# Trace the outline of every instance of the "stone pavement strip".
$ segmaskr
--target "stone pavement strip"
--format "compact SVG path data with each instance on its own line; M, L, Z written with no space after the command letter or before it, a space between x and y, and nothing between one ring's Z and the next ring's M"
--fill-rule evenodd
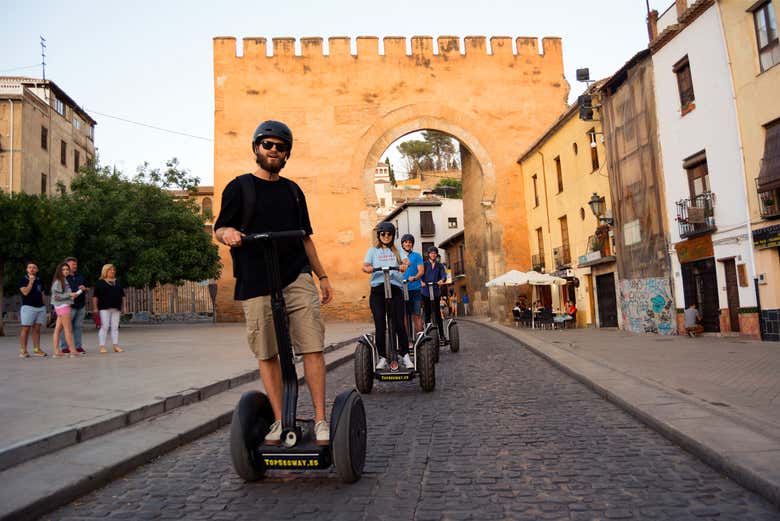
M780 347L775 343L724 337L667 337L607 329L532 330L500 324L484 319L467 319L490 326L523 342L533 351L595 390L600 395L623 408L654 429L747 488L755 491L780 507L780 362Z
M98 355L93 331L85 332L84 345L89 354L85 357L60 359L18 359L18 336L0 337L0 352L5 359L0 366L0 392L4 397L0 405L0 479L4 485L0 490L0 519L32 518L103 484L159 455L229 423L233 407L243 392L263 387L257 380L257 365L247 349L243 324L163 325L121 328L120 339L125 353ZM354 339L370 327L363 323L328 322L326 329L327 363L329 368L347 360L352 356ZM41 345L51 354L51 330L45 332Z

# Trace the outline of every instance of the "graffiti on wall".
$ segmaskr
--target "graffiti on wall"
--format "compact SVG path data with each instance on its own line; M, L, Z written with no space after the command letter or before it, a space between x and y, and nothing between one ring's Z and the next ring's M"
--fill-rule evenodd
M675 328L673 322L675 311L673 303L669 281L664 278L648 278L644 279L619 280L620 302L620 307L624 328L633 332L656 333L666 335L673 334Z

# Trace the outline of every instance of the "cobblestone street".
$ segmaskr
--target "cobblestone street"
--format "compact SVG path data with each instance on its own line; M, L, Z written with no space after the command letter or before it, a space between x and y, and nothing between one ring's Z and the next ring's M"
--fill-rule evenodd
M246 484L235 475L230 463L227 427L150 463L107 486L45 517L60 520L178 519L247 520L305 519L479 520L542 519L574 521L596 519L670 519L767 520L780 519L777 508L729 480L505 336L475 323L461 323L461 351L457 354L442 350L435 391L423 394L417 381L399 384L376 383L372 393L363 397L367 412L369 445L364 476L354 485L343 485L331 470L311 473L270 472L263 482ZM328 399L354 384L353 367L350 362L328 373ZM311 416L309 396L302 386L299 417Z

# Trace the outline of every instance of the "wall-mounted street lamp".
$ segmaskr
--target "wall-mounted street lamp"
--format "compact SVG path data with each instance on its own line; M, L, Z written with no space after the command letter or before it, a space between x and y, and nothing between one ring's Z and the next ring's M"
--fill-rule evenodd
M614 222L614 219L610 217L605 217L606 208L605 197L601 196L594 192L588 203L594 215L598 220L600 224L605 224L612 226Z

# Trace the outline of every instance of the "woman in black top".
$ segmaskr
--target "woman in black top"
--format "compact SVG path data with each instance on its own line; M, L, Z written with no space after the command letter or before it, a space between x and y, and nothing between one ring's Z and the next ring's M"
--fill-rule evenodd
M93 294L93 309L98 310L100 315L99 352L103 354L108 353L105 346L107 334L110 327L114 353L120 353L124 350L118 345L118 328L121 315L125 306L125 293L116 277L116 267L112 264L107 264L102 267L100 280L96 283Z

